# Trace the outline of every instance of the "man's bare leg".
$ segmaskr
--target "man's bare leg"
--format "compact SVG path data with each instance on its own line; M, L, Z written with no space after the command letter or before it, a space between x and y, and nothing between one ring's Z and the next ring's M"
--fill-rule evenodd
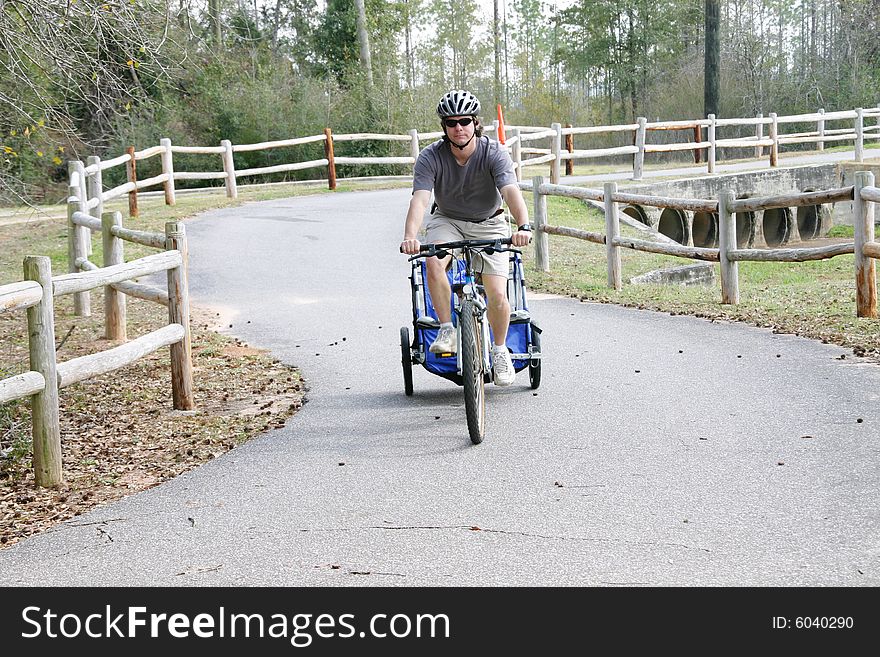
M495 344L500 346L505 344L510 318L510 305L507 299L507 276L493 275L483 273L483 284L488 300L487 317L493 333Z
M448 256L442 259L433 257L426 259L427 273L427 281L435 312L440 322L445 323L451 322L451 290L446 271L446 267L452 256Z

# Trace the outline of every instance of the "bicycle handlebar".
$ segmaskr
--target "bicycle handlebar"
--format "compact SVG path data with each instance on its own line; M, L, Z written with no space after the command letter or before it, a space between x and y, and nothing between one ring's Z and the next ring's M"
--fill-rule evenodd
M464 240L452 242L420 245L420 253L409 257L408 262L419 258L438 257L444 257L449 254L448 251L455 249L468 249L478 251L483 251L490 254L497 252L511 252L522 253L519 249L513 248L502 248L512 244L511 238L500 238L492 240Z

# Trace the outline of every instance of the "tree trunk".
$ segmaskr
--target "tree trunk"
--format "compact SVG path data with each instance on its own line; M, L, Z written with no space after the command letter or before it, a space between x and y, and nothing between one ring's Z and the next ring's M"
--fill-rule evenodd
M415 77L414 56L412 46L412 17L410 11L410 0L406 0L405 5L405 25L406 71L407 89L413 89L415 82Z
M273 17L272 29L271 44L272 51L276 56L278 53L277 47L278 41L278 34L280 26L281 8L282 0L276 0L276 2Z
M503 28L504 34L504 96L505 102L508 100L510 92L509 85L508 53L508 43L507 20L506 12L507 6L505 1L504 10Z
M373 84L373 79L370 50L368 35L364 0L355 0L357 11L357 25L358 39L360 47L360 56L361 64L366 73L368 90L372 90Z
M221 0L209 0L209 15L214 41L215 50L219 53L222 49L222 44L223 40L221 19L220 14L220 4Z
M494 40L494 102L496 107L502 103L501 70L501 56L500 33L499 0L494 0L493 30Z
M704 116L711 114L719 116L719 73L720 63L719 14L720 4L719 0L705 0L705 44L704 67Z

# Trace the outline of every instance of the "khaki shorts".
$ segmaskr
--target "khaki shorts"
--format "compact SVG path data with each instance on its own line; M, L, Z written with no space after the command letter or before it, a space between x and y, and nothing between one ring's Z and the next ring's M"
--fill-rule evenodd
M433 244L471 239L490 239L505 238L510 236L510 225L506 214L502 213L478 223L449 218L437 212L428 218L425 229L426 233L425 243ZM509 273L509 252L489 254L479 253L479 260L474 263L475 273L493 274L507 278Z

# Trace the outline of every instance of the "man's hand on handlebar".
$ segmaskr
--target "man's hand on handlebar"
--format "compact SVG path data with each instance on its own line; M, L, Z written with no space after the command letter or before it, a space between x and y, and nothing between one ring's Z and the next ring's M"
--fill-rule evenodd
M416 239L412 239L408 240L406 239L401 242L400 247L400 252L410 255L414 255L419 253L421 246L420 242Z
M531 240L531 232L527 231L516 231L511 236L511 245L518 247L528 246Z

